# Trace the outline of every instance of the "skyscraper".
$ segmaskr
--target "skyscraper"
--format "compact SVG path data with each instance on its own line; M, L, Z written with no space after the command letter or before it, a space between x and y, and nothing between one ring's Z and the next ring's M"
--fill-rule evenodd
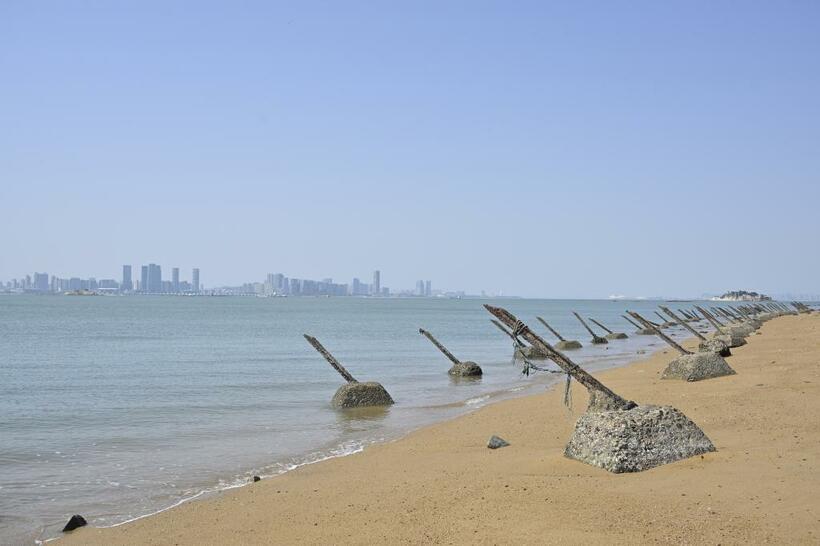
M141 292L148 292L149 290L148 279L148 275L149 267L144 264L141 268L140 288Z
M38 273L34 272L33 289L35 290L45 292L49 290L49 275L46 273Z
M179 270L177 266L172 269L172 292L177 293L180 291Z
M264 295L272 295L276 290L275 282L275 278L274 274L270 273L266 275L266 280L264 284Z
M147 282L148 280L147 292L152 293L162 293L162 282L161 267L158 265L153 263L148 265L148 275Z
M199 268L193 268L192 273L192 288L194 293L198 293L200 290L200 282L199 275L200 277L200 272Z
M432 294L432 290L431 283L430 279L425 282L425 296L430 297Z
M424 296L425 292L425 288L424 281L420 280L419 279L416 283L416 287L415 294L419 296Z
M121 291L133 291L132 270L131 265L122 265L122 281L120 287Z
M371 286L371 294L375 296L381 295L380 274L380 270L375 270L373 274L373 282Z

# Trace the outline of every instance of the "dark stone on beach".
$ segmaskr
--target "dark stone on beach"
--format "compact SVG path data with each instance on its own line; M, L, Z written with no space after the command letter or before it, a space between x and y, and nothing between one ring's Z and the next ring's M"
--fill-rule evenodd
M86 526L87 522L83 516L79 515L73 515L69 520L62 530L62 532L69 532L81 527Z
M514 355L514 358L519 359L523 357L530 359L537 360L541 360L549 358L546 354L536 348L531 346L527 346L522 349L516 348Z
M495 435L494 435L489 439L487 447L490 449L496 449L504 447L511 445L503 439Z
M252 482L257 482L261 481L261 477L257 476L253 476L252 480L254 481Z
M380 406L391 405L395 402L382 385L376 382L351 382L343 385L338 389L333 398L331 404L337 408L349 408L371 406Z
M599 467L614 473L637 472L705 453L715 451L715 447L699 427L678 410L670 406L640 405L630 409L588 412L578 419L572 436L564 451L566 457Z
M627 339L628 337L625 333L615 332L608 334L604 337L609 340L614 340Z
M448 374L452 376L467 377L474 377L481 376L483 372L479 365L474 362L468 361L464 361L454 365L449 369Z
M736 373L721 356L713 352L703 352L699 353L682 355L670 362L661 374L661 379L677 379L689 381L696 381L735 374Z
M576 340L563 340L555 343L555 348L560 351L565 350L569 350L578 349L582 348L582 344Z

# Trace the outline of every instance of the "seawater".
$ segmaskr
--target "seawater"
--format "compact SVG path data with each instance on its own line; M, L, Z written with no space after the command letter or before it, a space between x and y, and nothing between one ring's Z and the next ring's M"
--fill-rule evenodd
M188 499L247 483L252 475L273 476L305 464L358 451L372 443L398 438L409 430L463 414L499 399L542 389L562 376L542 373L526 377L512 360L512 342L492 325L482 303L504 306L548 340L552 338L534 318L539 314L567 338L588 341L589 336L570 311L595 318L614 329L630 333L634 328L619 317L626 308L650 314L659 302L536 300L185 297L157 296L95 297L13 295L0 298L0 543L29 543L54 537L72 514L83 514L93 526L111 526L162 510ZM328 403L343 380L301 337L305 332L314 335L360 380L376 380L385 385L397 404L384 410L336 411ZM628 339L571 352L571 357L591 370L619 366L638 357L638 352L662 345L652 336L632 336ZM484 368L482 379L456 381L445 374L450 364L417 330L427 328L461 360L474 360Z

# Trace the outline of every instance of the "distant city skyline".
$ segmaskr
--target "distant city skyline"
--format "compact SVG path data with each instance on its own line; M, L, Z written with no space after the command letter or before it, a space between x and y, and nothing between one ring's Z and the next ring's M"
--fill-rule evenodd
M51 293L86 291L105 293L138 294L191 294L224 295L297 296L368 296L375 297L408 296L426 297L441 296L465 296L467 292L459 290L433 290L431 280L418 280L414 288L397 289L393 290L381 284L381 270L373 270L372 283L368 284L355 277L348 283L335 283L331 277L325 277L321 281L289 277L282 273L267 273L263 280L246 282L234 286L228 285L214 286L206 290L200 282L200 268L191 268L191 282L180 279L180 267L172 267L170 280L164 279L161 264L150 263L139 266L140 278L135 280L133 276L133 266L129 264L121 265L121 279L89 277L62 277L44 272L36 272L6 281L0 280L0 291L13 291Z
M0 278L0 292L20 291L25 292L58 293L87 290L104 293L163 294L184 294L258 296L354 296L389 297L522 297L514 294L493 293L483 290L473 293L463 290L433 289L431 280L417 280L414 287L394 289L381 285L381 270L374 270L371 284L364 283L356 276L349 283L336 283L330 276L319 280L292 278L282 273L267 273L261 281L251 281L233 285L220 285L207 288L199 283L200 268L191 268L192 283L180 279L180 267L172 267L171 280L162 279L162 265L150 263L140 266L141 280L133 281L132 265L123 265L121 279L71 277L65 278L43 272L36 272L6 281ZM601 299L624 300L636 299L701 298L707 299L717 296L723 292L704 292L687 296L668 294L644 295L610 295L606 297L581 299ZM820 301L820 293L794 292L765 293L777 300ZM570 298L546 298L551 299L574 299Z
M140 267L140 279L135 281L132 274L132 265L128 264L122 265L120 280L112 278L82 277L77 276L63 277L45 272L36 272L6 281L0 280L0 290L10 291L15 290L56 293L82 291L131 293L166 294L177 293L199 293L202 287L199 283L199 268L192 268L192 282L180 281L179 267L172 267L172 280L166 280L162 278L161 265L151 263Z

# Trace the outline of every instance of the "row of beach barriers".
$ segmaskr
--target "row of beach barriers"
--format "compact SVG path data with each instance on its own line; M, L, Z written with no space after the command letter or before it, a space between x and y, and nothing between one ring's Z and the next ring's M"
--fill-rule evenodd
M551 360L567 378L567 388L571 378L583 385L590 394L588 408L576 423L573 434L565 449L565 456L617 473L639 471L716 450L714 445L698 426L674 407L640 404L620 397L576 364L562 352L582 347L578 341L565 339L541 318L537 319L559 340L554 346L545 341L522 322L503 308L484 305L493 316L492 322L513 340L515 358L523 360L525 372L547 370L534 364L532 360ZM629 310L623 317L635 327L637 335L657 335L680 353L664 370L662 378L695 381L736 373L723 358L731 354L730 349L745 344L745 338L759 328L763 322L782 315L813 312L806 305L793 301L790 306L773 301L731 307L714 307L709 311L697 306L691 311L679 310L680 316L665 307L659 307L671 320L656 312L662 322L653 322ZM333 396L332 405L339 408L393 405L393 399L379 382L358 382L314 337L305 334L305 338L346 381ZM429 339L453 364L448 373L457 376L478 376L483 372L475 362L461 362L428 332L420 328L420 333ZM699 339L698 353L687 351L662 331L674 325L683 326ZM603 344L613 340L628 338L626 334L612 331L594 319L589 320L607 333L599 337L579 315L574 313L592 337L591 344ZM62 530L68 532L88 524L83 515L73 515ZM707 320L715 329L708 340L690 324ZM509 446L503 439L493 436L487 446L492 448ZM253 476L254 483L262 478Z
M543 371L566 374L568 393L569 382L574 379L589 391L589 404L585 413L578 419L572 436L565 449L565 456L617 473L640 471L715 450L714 445L698 426L674 407L641 404L622 398L571 360L564 352L583 347L579 341L565 339L541 317L536 318L558 340L554 345L547 342L519 319L503 308L485 305L493 323L513 341L514 357L524 362L524 372ZM656 335L679 353L663 370L661 378L695 381L736 374L725 358L731 355L731 349L745 344L747 338L765 322L779 316L813 312L810 308L799 302L785 303L767 301L731 306L712 307L708 310L700 306L675 312L663 305L655 313L660 323L628 310L623 318L636 328L635 335ZM379 382L359 382L315 337L305 334L305 338L345 380L332 399L332 405L339 409L391 405L395 401ZM420 332L452 362L449 375L466 377L482 375L482 369L475 362L459 360L428 331L420 328ZM613 331L595 319L588 319L605 333L599 336L578 313L574 314L591 336L590 343L598 345L629 337L625 333ZM688 351L663 331L676 326L687 330L698 339L698 351ZM709 337L704 336L707 331L697 329L705 321L715 329ZM558 369L549 369L532 361L551 361Z

